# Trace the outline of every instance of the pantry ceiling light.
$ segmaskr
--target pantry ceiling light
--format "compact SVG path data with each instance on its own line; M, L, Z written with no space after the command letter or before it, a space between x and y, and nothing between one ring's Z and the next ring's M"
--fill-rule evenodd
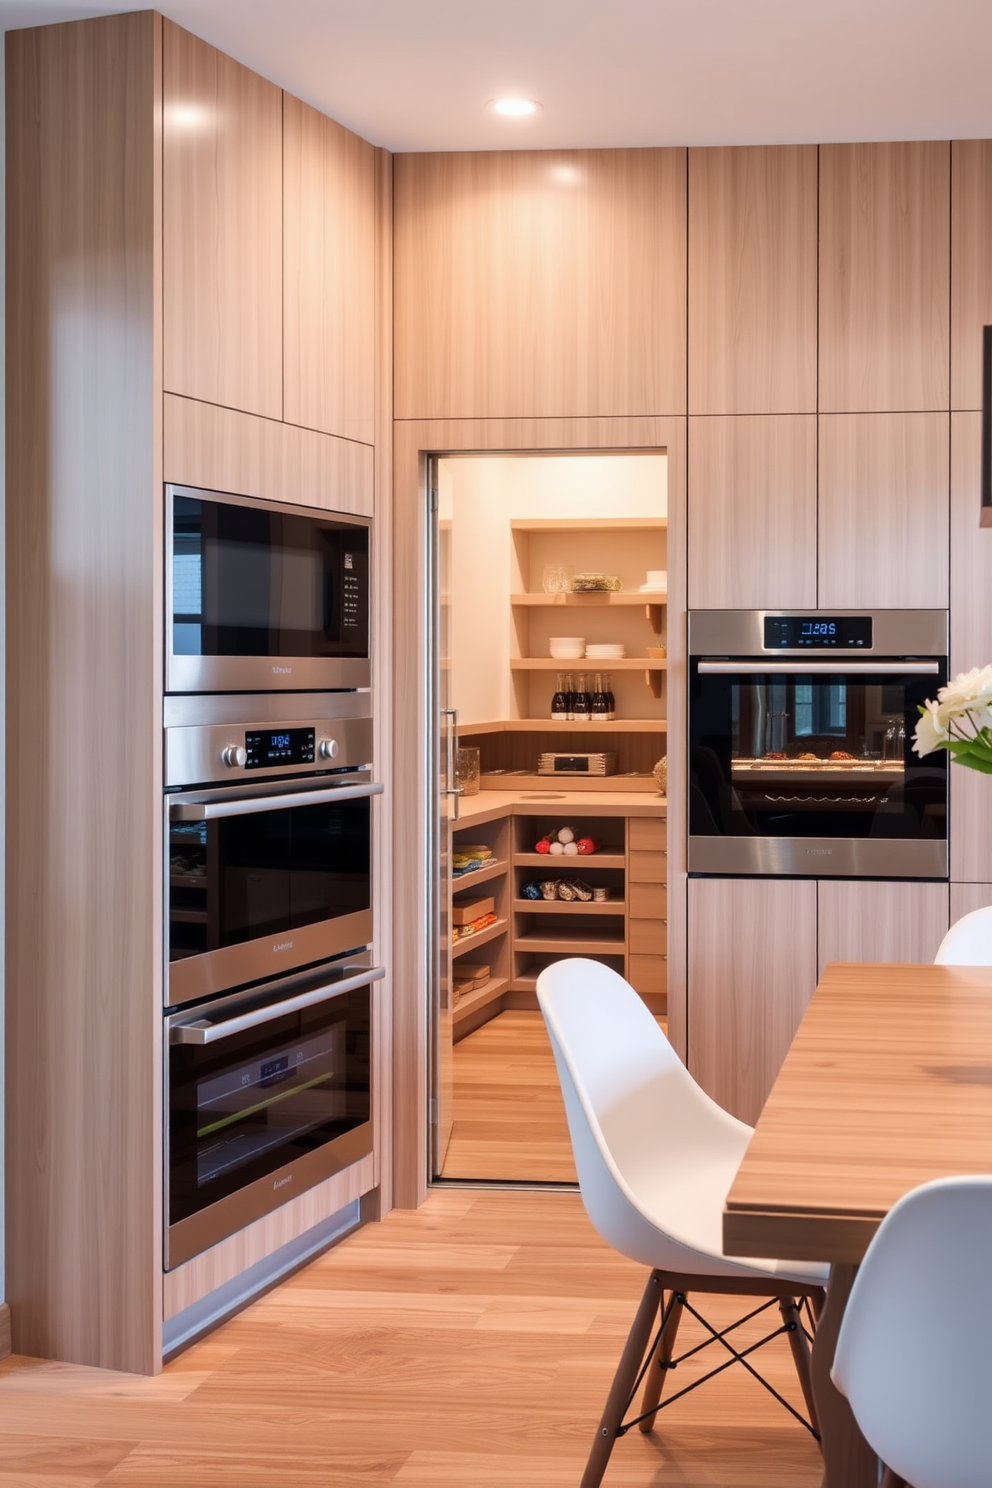
M504 97L492 101L488 106L491 112L506 117L524 117L532 115L542 110L543 105L536 101L517 97Z

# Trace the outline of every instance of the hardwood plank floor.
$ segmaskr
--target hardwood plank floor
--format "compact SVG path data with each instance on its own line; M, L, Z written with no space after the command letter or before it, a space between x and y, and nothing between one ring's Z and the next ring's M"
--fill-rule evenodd
M0 1365L0 1488L373 1488L575 1488L646 1273L603 1246L590 1227L577 1194L434 1189L420 1211L393 1211L382 1224L365 1227L181 1356L154 1380L13 1357ZM813 1440L742 1371L734 1368L663 1414L652 1436L631 1432L617 1446L604 1488L813 1488L820 1480L820 1460ZM798 1397L786 1342L778 1338L764 1354L765 1373L792 1399ZM732 1304L712 1304L713 1319L730 1320ZM689 1381L694 1364L680 1365L679 1383Z

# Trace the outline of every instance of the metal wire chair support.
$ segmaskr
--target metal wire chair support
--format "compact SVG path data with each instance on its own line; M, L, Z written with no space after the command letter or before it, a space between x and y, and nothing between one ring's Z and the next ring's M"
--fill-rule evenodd
M753 1344L739 1351L727 1340L729 1335L776 1304L777 1299L773 1297L722 1330L715 1329L689 1301L686 1293L672 1292L662 1314L660 1325L651 1343L627 1401L624 1413L630 1409L653 1359L674 1307L678 1302L709 1333L709 1337L671 1361L665 1362L656 1361L655 1366L670 1371L715 1343L721 1343L727 1350L731 1357L676 1393L668 1395L650 1410L622 1423L617 1429L616 1436L620 1438L656 1411L668 1406L737 1363L741 1364L767 1391L819 1441L820 1435L811 1422L774 1388L748 1361L748 1357L781 1335L792 1333L800 1326L810 1344L814 1338L804 1325L791 1321L784 1323ZM816 1328L807 1298L806 1306L811 1325Z

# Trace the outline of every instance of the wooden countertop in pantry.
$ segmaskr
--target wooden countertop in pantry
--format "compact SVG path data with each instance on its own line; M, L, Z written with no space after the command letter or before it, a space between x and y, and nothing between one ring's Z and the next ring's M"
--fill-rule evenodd
M567 811L586 816L619 817L635 816L664 818L667 814L667 797L636 792L552 791L542 792L526 791L506 792L486 790L467 798L461 797L459 819L451 825L457 830L469 825L493 820L506 815L544 815Z

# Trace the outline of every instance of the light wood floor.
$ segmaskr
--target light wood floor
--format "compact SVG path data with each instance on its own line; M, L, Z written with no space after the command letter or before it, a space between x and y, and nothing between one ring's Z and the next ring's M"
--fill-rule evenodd
M574 1488L646 1274L598 1242L574 1193L434 1190L421 1211L393 1213L380 1225L366 1227L183 1355L154 1381L12 1357L0 1366L0 1488L459 1488ZM658 1418L660 1429L647 1438L635 1430L618 1443L603 1488L815 1488L821 1477L814 1442L742 1370L732 1369ZM779 1338L765 1352L765 1371L795 1399L787 1345ZM713 1317L730 1317L723 1304L713 1307Z

